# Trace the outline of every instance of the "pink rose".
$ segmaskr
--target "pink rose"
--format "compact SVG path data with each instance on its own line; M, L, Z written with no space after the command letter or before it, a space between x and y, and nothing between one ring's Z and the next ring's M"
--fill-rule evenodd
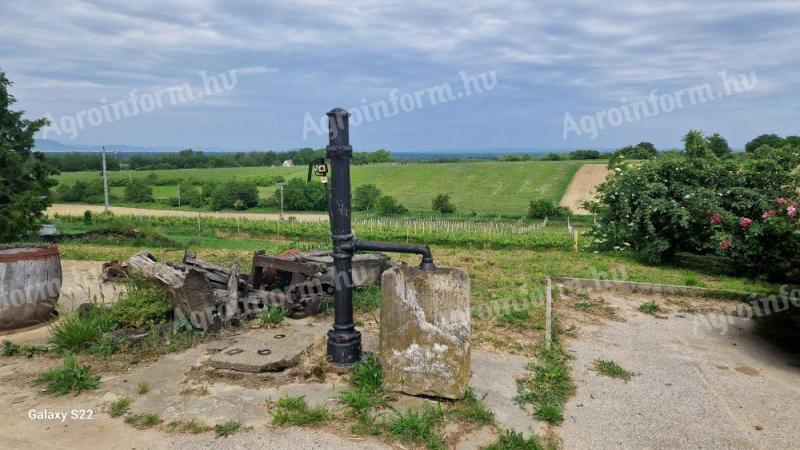
M745 229L748 228L752 221L750 218L744 217L740 222L740 224L741 228Z
M787 209L787 216L791 218L794 218L796 214L797 210L797 208L795 204L791 204Z
M721 222L721 216L720 218L719 214L715 213L712 218L712 224L720 224Z
M782 198L776 198L775 202L781 205L784 205L788 203L788 201L786 198L780 197Z
M770 211L766 211L762 214L762 218L765 219L776 216L777 214L777 212L773 210L768 210Z
M723 250L728 250L731 246L730 242L729 240L725 240L720 244L720 248Z

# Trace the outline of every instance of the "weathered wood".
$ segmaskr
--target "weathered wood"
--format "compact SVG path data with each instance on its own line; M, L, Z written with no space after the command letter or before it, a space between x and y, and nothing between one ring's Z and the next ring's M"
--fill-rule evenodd
M270 267L276 270L297 273L301 273L307 275L314 275L320 273L324 273L327 269L326 265L322 264L297 260L289 259L289 257L279 257L262 254L256 254L254 257L254 265L258 265L262 267Z
M45 245L13 244L0 246L0 330L30 326L47 320L55 315L55 306L60 294L62 275L58 247L54 245Z

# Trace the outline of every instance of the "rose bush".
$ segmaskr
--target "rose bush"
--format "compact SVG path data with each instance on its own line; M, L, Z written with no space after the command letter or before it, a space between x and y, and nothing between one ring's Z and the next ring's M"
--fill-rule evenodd
M610 176L598 189L598 200L588 206L596 215L598 224L592 231L594 247L603 250L631 249L650 263L668 262L679 252L722 255L742 272L775 280L800 282L800 229L798 223L797 201L800 185L798 173L800 162L800 146L788 140L782 148L762 146L752 152L721 158L711 153L704 154L671 152L636 164L623 164L614 168Z

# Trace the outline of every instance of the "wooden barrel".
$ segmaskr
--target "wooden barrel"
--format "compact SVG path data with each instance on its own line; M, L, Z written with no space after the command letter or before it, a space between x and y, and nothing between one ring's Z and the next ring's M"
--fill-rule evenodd
M60 294L62 276L59 252L57 245L12 244L8 245L0 245L0 331L33 325L48 320L55 315L55 306Z

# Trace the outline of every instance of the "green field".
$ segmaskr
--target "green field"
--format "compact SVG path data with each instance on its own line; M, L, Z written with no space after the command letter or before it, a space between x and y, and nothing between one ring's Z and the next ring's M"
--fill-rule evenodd
M413 212L430 211L432 199L439 193L449 193L460 213L524 215L531 198L544 198L558 202L575 173L585 161L565 161L493 162L388 164L353 166L351 175L354 188L362 184L374 183L386 193L393 196ZM307 167L245 167L233 168L109 172L110 179L145 176L151 172L162 178L191 177L197 180L215 180L222 181L268 175L282 175L286 178L305 178L307 173ZM61 174L57 178L60 183L70 183L99 176L99 172L71 172ZM158 198L176 197L176 186L153 186L154 196ZM261 196L269 196L275 188L260 188ZM112 188L111 192L121 197L124 188Z

